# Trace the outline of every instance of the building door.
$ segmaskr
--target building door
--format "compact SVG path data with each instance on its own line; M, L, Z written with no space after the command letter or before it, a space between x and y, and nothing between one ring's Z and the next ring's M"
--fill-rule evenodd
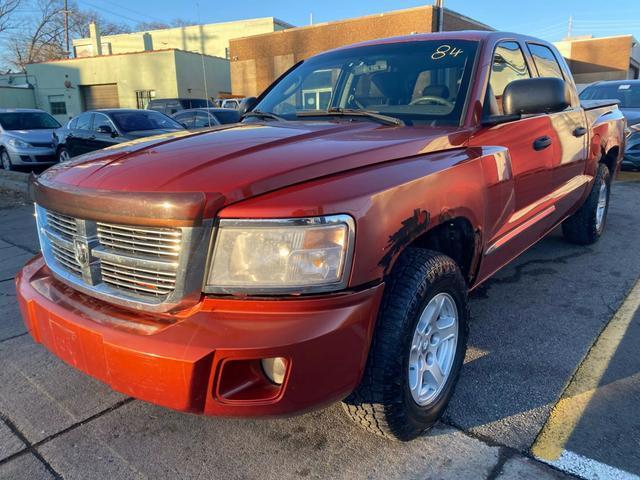
M117 84L103 84L101 85L83 85L79 86L83 102L83 107L85 111L106 108L119 108L120 106L117 88Z

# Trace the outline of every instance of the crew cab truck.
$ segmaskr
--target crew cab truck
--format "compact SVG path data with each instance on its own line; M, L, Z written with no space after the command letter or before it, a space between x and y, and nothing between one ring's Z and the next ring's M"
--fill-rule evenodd
M553 46L538 39L502 32L449 32L377 40L333 50L296 64L257 99L247 99L243 122L202 132L180 132L136 141L82 156L43 172L31 185L42 252L27 264L16 280L22 314L31 336L69 364L125 394L177 410L213 415L262 416L293 414L341 400L348 415L371 432L403 440L413 439L434 424L449 402L464 359L469 315L467 293L559 225L569 241L587 245L598 240L605 228L611 181L622 160L624 120L616 105L602 102L581 106L568 66Z

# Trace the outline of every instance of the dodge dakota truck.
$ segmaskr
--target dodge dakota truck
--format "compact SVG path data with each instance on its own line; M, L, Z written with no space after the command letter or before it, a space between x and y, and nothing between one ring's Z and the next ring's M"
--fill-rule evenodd
M468 293L560 224L566 240L584 245L597 241L605 228L612 178L619 168L624 147L624 120L615 103L604 101L581 104L568 66L553 45L534 38L499 32L449 32L376 40L325 52L294 65L257 98L246 100L243 122L196 132L181 132L124 143L50 168L31 182L41 251L16 277L19 306L31 336L64 361L126 395L180 411L226 416L270 416L297 413L341 400L348 415L371 432L402 440L414 439L437 421L451 397L465 357L469 316Z

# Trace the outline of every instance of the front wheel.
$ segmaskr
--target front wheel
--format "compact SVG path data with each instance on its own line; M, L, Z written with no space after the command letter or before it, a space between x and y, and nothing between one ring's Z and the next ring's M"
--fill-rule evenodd
M2 168L7 171L10 171L14 169L14 167L12 163L9 155L7 151L6 150L2 150L0 154L1 164L2 162Z
M69 151L65 148L61 148L58 153L58 159L60 163L66 162L70 160L71 158Z
M563 236L570 242L582 245L587 245L595 243L601 236L605 227L609 204L611 182L609 169L604 163L599 164L592 189L588 197L578 211L568 218L562 224L562 228Z
M387 281L377 325L361 385L343 402L344 409L353 420L371 432L387 437L407 441L415 438L431 427L442 415L451 397L463 363L466 348L468 321L467 287L459 268L451 258L436 252L422 249L409 248L402 254Z

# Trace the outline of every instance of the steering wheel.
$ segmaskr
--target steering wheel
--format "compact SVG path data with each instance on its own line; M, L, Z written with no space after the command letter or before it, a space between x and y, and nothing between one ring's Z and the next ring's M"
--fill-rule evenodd
M413 105L424 104L430 102L446 106L452 109L455 107L454 103L450 101L440 97L434 96L422 96L411 101L408 105Z

